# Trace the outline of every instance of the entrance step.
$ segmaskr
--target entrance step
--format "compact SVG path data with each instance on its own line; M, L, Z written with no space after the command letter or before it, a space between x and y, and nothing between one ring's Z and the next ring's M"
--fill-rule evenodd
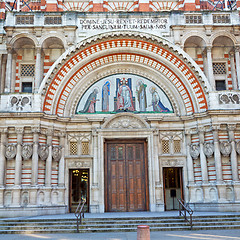
M138 225L150 225L150 231L168 231L191 230L191 228L187 222L186 223L182 217L168 217L164 216L154 217L142 217L100 218L85 218L79 228L79 232L85 233L94 232L125 232L136 231ZM76 219L45 219L40 217L35 219L13 220L15 219L0 220L0 233L4 234L13 233L19 234L24 233L72 233L76 232ZM228 229L240 229L240 215L211 215L207 216L193 216L193 230Z

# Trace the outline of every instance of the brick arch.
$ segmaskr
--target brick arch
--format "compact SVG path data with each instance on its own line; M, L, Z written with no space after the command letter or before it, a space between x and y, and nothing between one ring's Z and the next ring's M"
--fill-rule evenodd
M163 75L177 88L185 104L187 115L191 114L195 112L199 112L206 111L208 108L205 90L199 80L189 65L178 55L160 44L153 43L145 40L141 40L134 38L120 38L105 40L87 46L67 59L57 71L53 78L47 86L43 106L43 111L50 114L64 115L65 105L72 91L78 82L91 71L109 63L126 62L132 62L149 66ZM117 52L111 54L109 53L109 49L115 50ZM131 48L131 52L127 52L127 48ZM71 69L77 69L72 74Z

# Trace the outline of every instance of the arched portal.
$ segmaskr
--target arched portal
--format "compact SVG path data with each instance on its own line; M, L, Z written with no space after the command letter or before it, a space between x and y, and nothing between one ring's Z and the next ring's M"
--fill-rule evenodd
M203 73L199 67L184 51L165 40L148 34L123 32L117 33L112 32L87 39L64 53L54 64L44 79L40 88L43 98L42 108L45 113L73 119L70 130L74 128L74 137L79 136L84 132L90 132L89 144L92 150L92 158L80 164L84 171L88 169L91 186L89 190L89 209L93 212L116 211L137 211L141 210L160 211L169 207L165 205L169 200L168 192L165 192L163 180L163 169L170 167L177 169L181 174L185 172L186 160L181 147L183 136L184 123L181 118L192 116L197 113L202 113L208 111L208 93L210 87ZM167 129L170 131L171 147L165 146L165 136L160 138L160 132ZM72 173L73 169L71 166L77 166L74 158L69 158L68 168L66 172ZM171 157L171 161L159 159L159 152L166 150L166 156ZM157 126L160 121L165 121L160 131ZM171 153L177 154L180 160L172 159ZM143 201L134 201L141 198ZM80 158L85 159L81 154ZM82 144L82 149L86 145Z

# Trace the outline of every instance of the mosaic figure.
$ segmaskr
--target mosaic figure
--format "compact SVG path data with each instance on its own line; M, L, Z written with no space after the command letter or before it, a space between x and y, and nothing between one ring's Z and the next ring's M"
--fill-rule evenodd
M96 87L91 94L89 96L82 111L79 112L83 113L95 113L96 105L98 90Z
M157 92L155 87L152 87L150 90L150 91L152 95L152 103L153 111L156 112L169 112L171 111L162 104L159 94L157 93L159 92Z
M109 103L110 87L110 82L108 81L103 85L102 90L102 111L104 112L108 112L109 110Z
M138 82L138 85L136 91L137 96L139 103L140 112L146 112L147 105L146 90L147 85L143 83L142 79L141 81Z

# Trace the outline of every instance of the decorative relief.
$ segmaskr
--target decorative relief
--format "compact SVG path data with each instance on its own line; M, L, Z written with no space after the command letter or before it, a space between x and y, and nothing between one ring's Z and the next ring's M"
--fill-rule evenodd
M31 111L32 107L32 100L31 96L13 96L9 98L9 101L10 111L18 112L22 112L22 111L26 112L27 111Z
M224 141L220 142L220 152L221 152L223 156L229 156L231 152L232 148L231 143L228 141Z
M236 150L239 155L240 155L240 141L236 143Z
M199 144L191 144L190 147L190 154L193 159L197 159L199 157L200 153Z
M119 115L116 117L115 117L108 122L105 123L103 127L105 128L116 129L134 129L147 128L148 126L141 120L136 117L132 116L132 114L130 115L126 113L123 116Z
M172 159L170 160L163 160L162 162L162 166L166 166L173 167L183 166L184 163L183 160Z
M209 158L212 157L212 156L214 152L214 147L213 143L207 142L206 141L203 145L203 149L204 153L208 159Z
M5 147L6 145L5 153L5 157L9 160L14 159L16 155L17 150L16 145L17 144L6 144Z
M38 150L38 154L41 160L46 160L49 154L49 145L45 144L39 144Z
M52 155L52 156L55 161L59 161L61 159L62 153L62 149L61 151L62 147L60 146L53 146Z
M222 104L240 104L240 94L234 93L230 93L231 92L227 93L219 93L219 103Z
M92 164L88 161L72 161L68 163L69 168L73 168L86 167L90 167L91 165Z
M31 157L33 153L33 145L31 144L22 144L22 154L21 154L24 160L29 160Z

